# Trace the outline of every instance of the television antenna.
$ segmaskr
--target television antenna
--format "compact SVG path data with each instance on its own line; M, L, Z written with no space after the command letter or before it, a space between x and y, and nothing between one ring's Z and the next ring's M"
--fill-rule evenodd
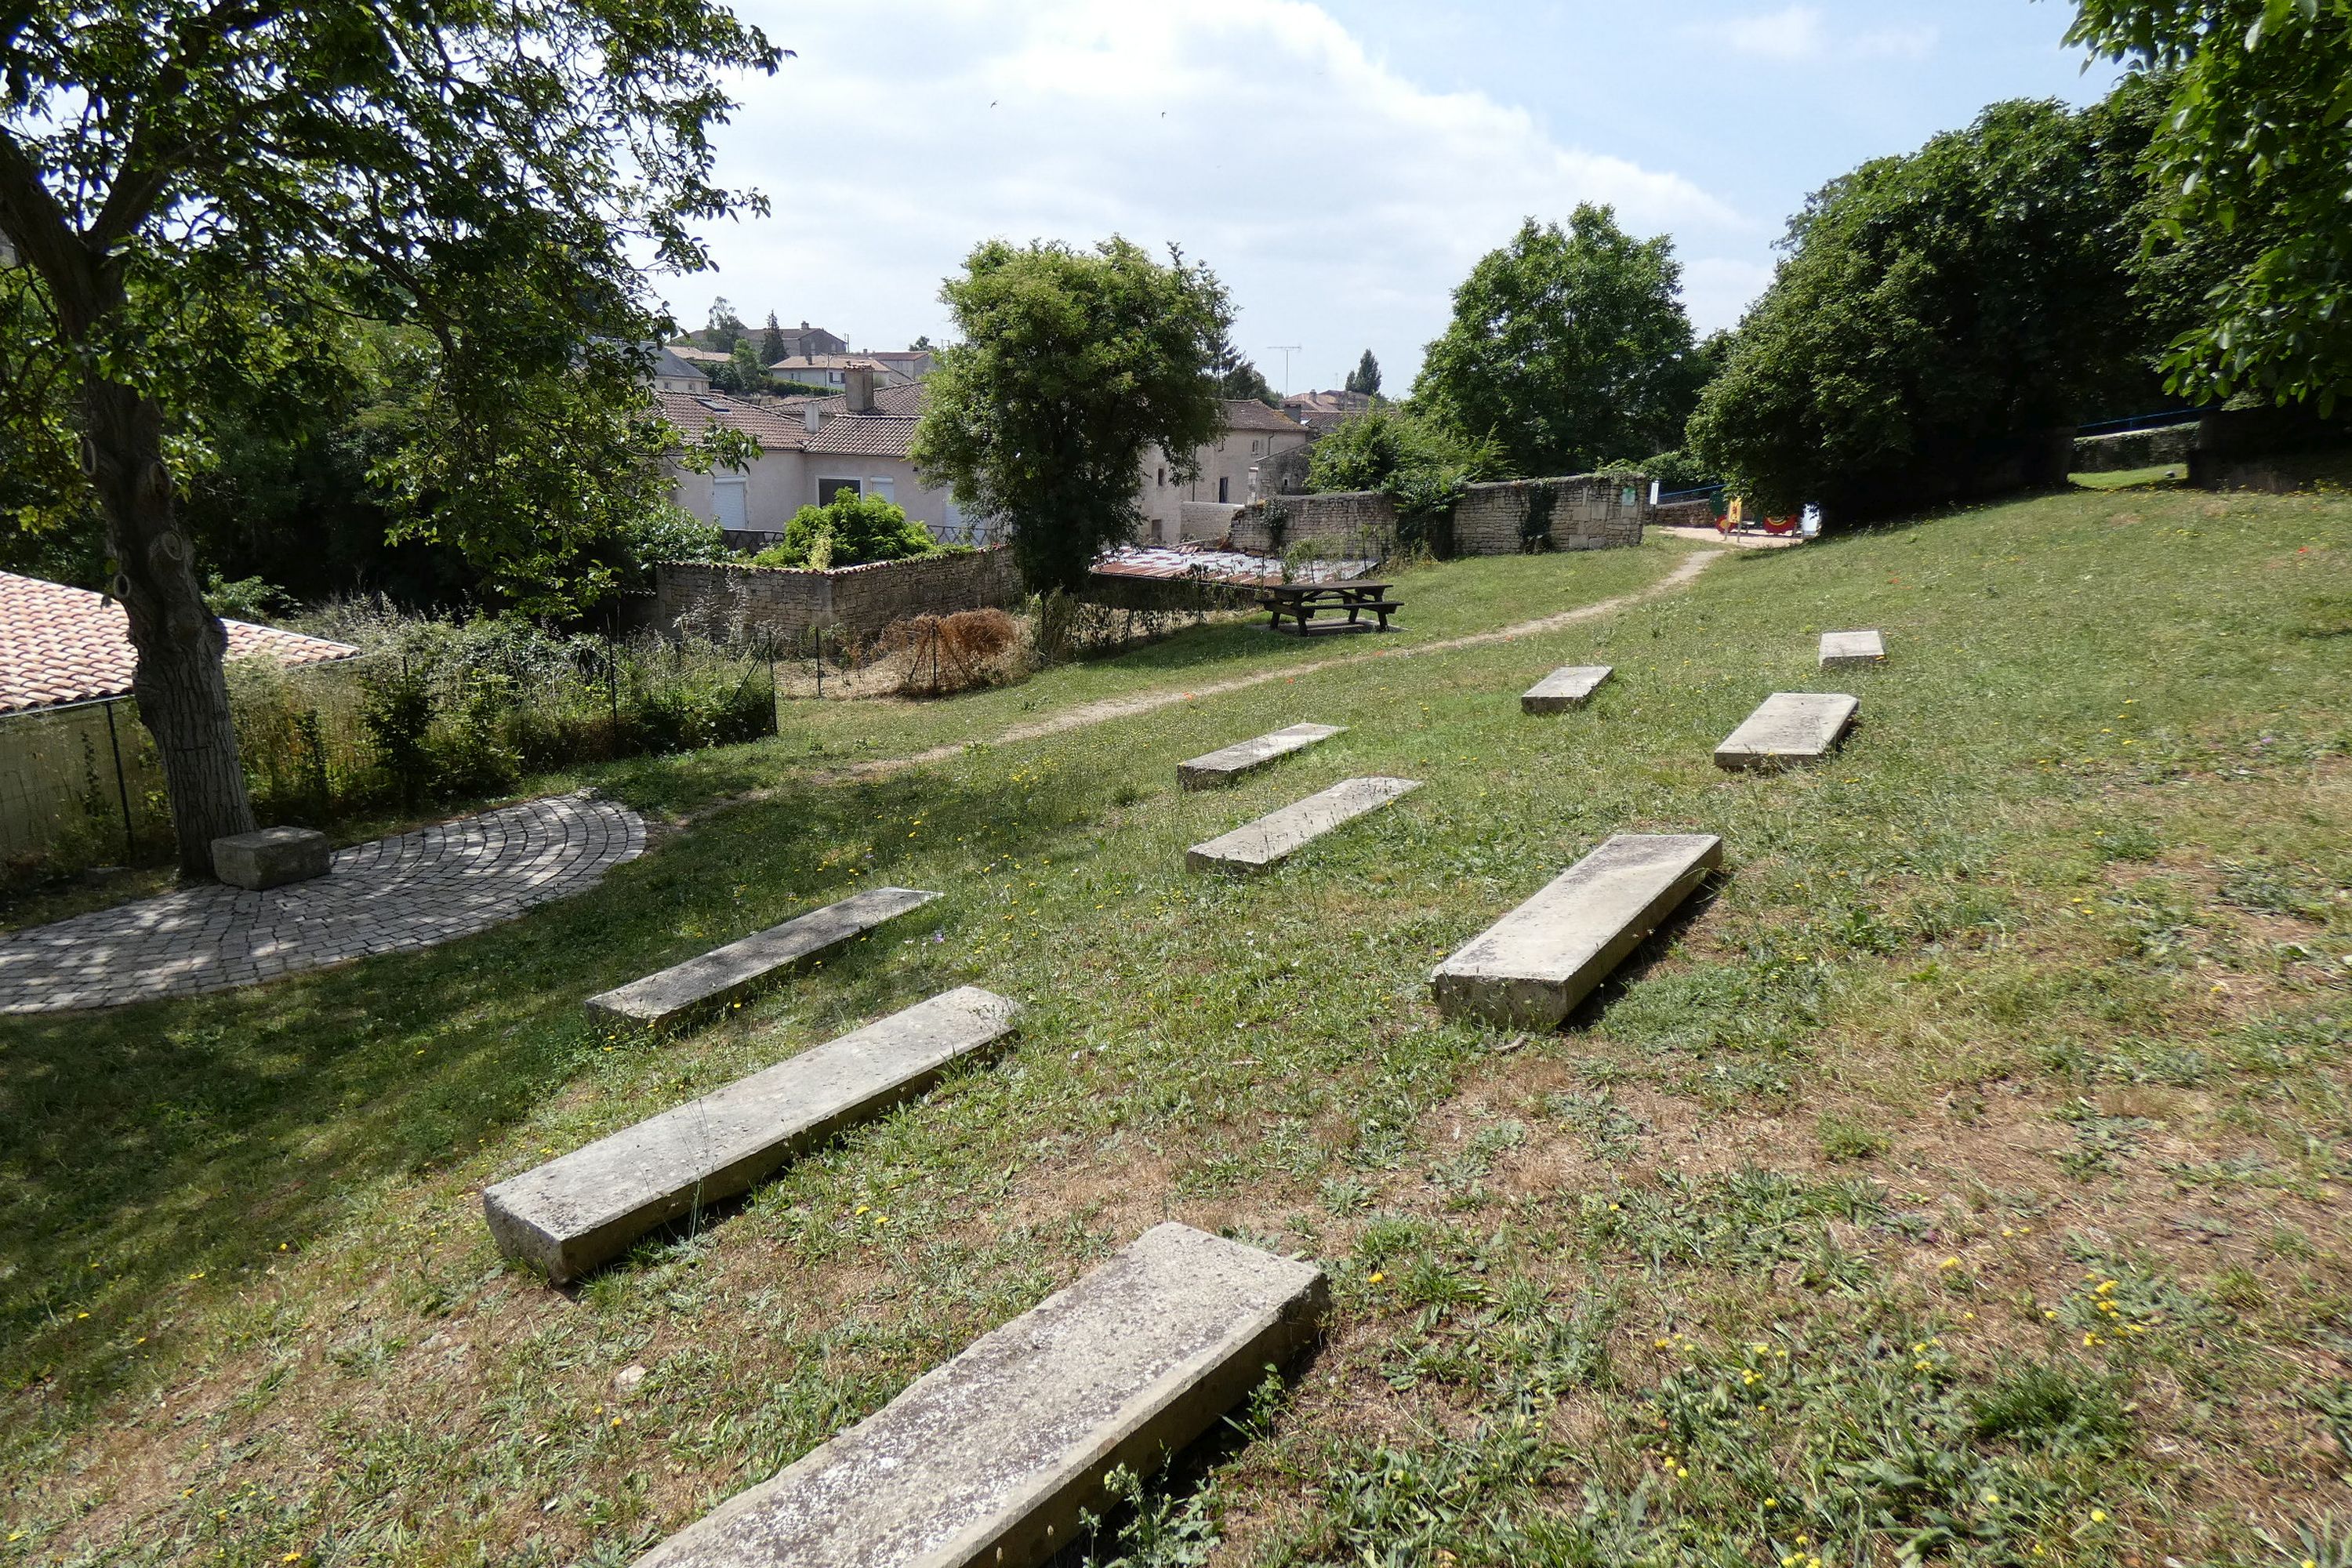
M1286 400L1290 391L1288 384L1288 362L1290 354L1297 353L1303 353L1303 345L1268 345L1265 352L1281 352L1284 355L1283 395Z

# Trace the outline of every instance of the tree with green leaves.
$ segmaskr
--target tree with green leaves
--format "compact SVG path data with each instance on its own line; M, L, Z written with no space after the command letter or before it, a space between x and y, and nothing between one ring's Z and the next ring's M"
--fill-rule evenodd
M34 331L0 358L0 429L42 450L36 462L105 542L110 591L127 608L141 715L158 741L184 873L208 874L212 839L254 826L222 675L223 627L204 603L177 504L189 433L221 391L283 372L330 321L351 313L415 328L429 345L415 368L428 439L393 477L393 489L473 554L529 563L557 539L610 526L602 481L644 458L625 429L644 403L642 345L654 329L641 268L707 265L690 226L742 204L711 183L708 127L730 108L720 83L730 69L773 70L780 54L756 31L705 0L481 0L455 9L347 0L18 0L0 13L0 297Z
M1224 415L1213 370L1231 320L1225 290L1209 269L1172 250L1165 265L1116 236L1084 251L1057 242L982 244L941 291L963 341L940 349L911 455L928 484L950 485L962 510L1008 523L1016 563L1034 592L1076 591L1102 551L1134 539L1142 522L1139 478L1146 448L1157 446L1181 479L1197 474L1196 450L1223 437Z
M1363 353L1357 368L1347 376L1344 385L1346 391L1374 398L1380 394L1381 379L1380 366L1372 352L1368 348Z
M1221 398L1234 401L1255 400L1275 408L1280 408L1281 397L1254 364L1229 342L1222 346L1212 366Z
M1637 241L1619 227L1609 207L1584 204L1576 208L1566 228L1528 219L1510 243L1483 258L1454 292L1452 322L1428 351L1412 395L1416 407L1465 438L1493 437L1516 472L1535 477L1586 471L1619 454L1656 450L1675 444L1700 386L1691 324L1680 300L1680 268L1667 237Z
M2347 197L2347 169L2352 166L2352 0L2081 0L2070 39L2113 59L2129 59L2164 73L2167 100L2147 158L2161 196L2150 248L2158 250L2200 235L2227 237L2228 264L2165 361L2175 391L2197 400L2253 391L2279 403L2314 403L2326 417L2352 392L2352 197Z
M1469 484L1507 477L1510 469L1498 444L1490 438L1470 439L1409 409L1385 405L1342 422L1312 447L1307 480L1314 492L1377 491L1389 495L1397 508L1402 542L1444 552L1450 549L1441 531Z
M723 297L715 298L708 312L703 334L704 345L713 352L731 354L735 346L745 335L747 329L730 301Z
M1751 310L1689 426L1688 449L1757 506L1779 513L1817 501L1832 522L1867 520L2032 482L2063 482L2073 427L2104 389L2138 378L2163 332L2134 292L2145 184L2137 169L2150 130L2147 101L2128 91L2078 113L2051 100L1995 104L1967 130L1934 137L1916 153L1876 160L1823 187L1792 222L1774 282Z
M762 367L772 365L786 357L787 348L776 314L772 310L768 313L761 342L758 364Z

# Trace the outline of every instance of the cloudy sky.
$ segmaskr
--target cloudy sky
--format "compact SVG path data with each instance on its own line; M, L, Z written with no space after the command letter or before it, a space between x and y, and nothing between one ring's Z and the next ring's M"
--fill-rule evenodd
M1701 331L1731 324L1769 278L1774 243L1804 195L1866 158L1911 149L2001 97L2096 98L2113 79L2060 44L2074 6L2053 0L1504 0L1471 7L1395 0L734 0L738 10L799 58L738 88L741 109L718 136L722 180L764 192L773 213L710 231L719 272L665 281L680 321L699 326L715 294L756 325L768 311L827 326L868 349L950 335L939 283L980 238L1094 240L1112 233L1207 260L1230 288L1240 317L1234 337L1276 384L1295 389L1334 384L1367 346L1402 392L1468 266L1530 216L1559 220L1581 199L1610 203L1633 232L1672 235L1684 265L1686 304Z

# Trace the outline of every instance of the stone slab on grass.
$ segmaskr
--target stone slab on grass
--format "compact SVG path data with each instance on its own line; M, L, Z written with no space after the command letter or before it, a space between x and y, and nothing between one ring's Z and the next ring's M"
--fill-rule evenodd
M929 1087L950 1064L1003 1040L1014 1028L1015 1004L969 985L941 994L503 1182L484 1192L485 1217L502 1253L536 1265L556 1282L569 1281L620 1254L643 1235L692 1210L744 1192L801 1152L848 1124L869 1118Z
M1192 870L1230 869L1248 871L1268 868L1329 831L1390 804L1421 786L1418 781L1377 776L1347 780L1216 838L1187 849L1187 868Z
M1721 863L1721 839L1714 835L1618 835L1609 839L1440 965L1432 975L1432 996L1442 1012L1510 1026L1554 1028Z
M1179 784L1189 791L1226 785L1283 757L1343 732L1343 727L1302 722L1180 763Z
M1553 713L1583 708L1595 690L1613 674L1613 667L1588 666L1558 668L1522 695L1522 711L1531 714Z
M1822 758L1836 747L1853 721L1859 707L1858 698L1847 694L1780 692L1770 695L1717 747L1713 757L1717 766L1729 770L1767 770Z
M281 826L214 839L210 847L215 874L220 881L233 887L257 891L326 876L331 868L332 848L325 834L312 829Z
M1172 1223L1156 1226L1099 1267L925 1375L881 1410L640 1557L640 1568L1034 1568L1070 1543L1081 1509L1099 1506L1102 1477L1119 1465L1144 1476L1211 1427L1265 1376L1313 1338L1328 1308L1328 1283L1320 1268Z
M1873 666L1884 662L1886 656L1882 633L1875 629L1822 633L1820 639L1820 666L1823 668Z
M697 1008L732 1000L778 971L839 946L940 896L935 892L893 887L871 889L589 999L586 1004L591 1015L639 1026L664 1024Z

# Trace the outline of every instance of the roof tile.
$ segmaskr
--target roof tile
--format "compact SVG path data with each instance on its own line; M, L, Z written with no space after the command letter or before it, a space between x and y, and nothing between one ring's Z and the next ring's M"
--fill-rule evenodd
M0 714L19 713L129 695L137 660L122 606L98 593L0 571ZM228 658L268 657L286 665L304 665L354 657L360 650L352 646L231 619L226 622Z

